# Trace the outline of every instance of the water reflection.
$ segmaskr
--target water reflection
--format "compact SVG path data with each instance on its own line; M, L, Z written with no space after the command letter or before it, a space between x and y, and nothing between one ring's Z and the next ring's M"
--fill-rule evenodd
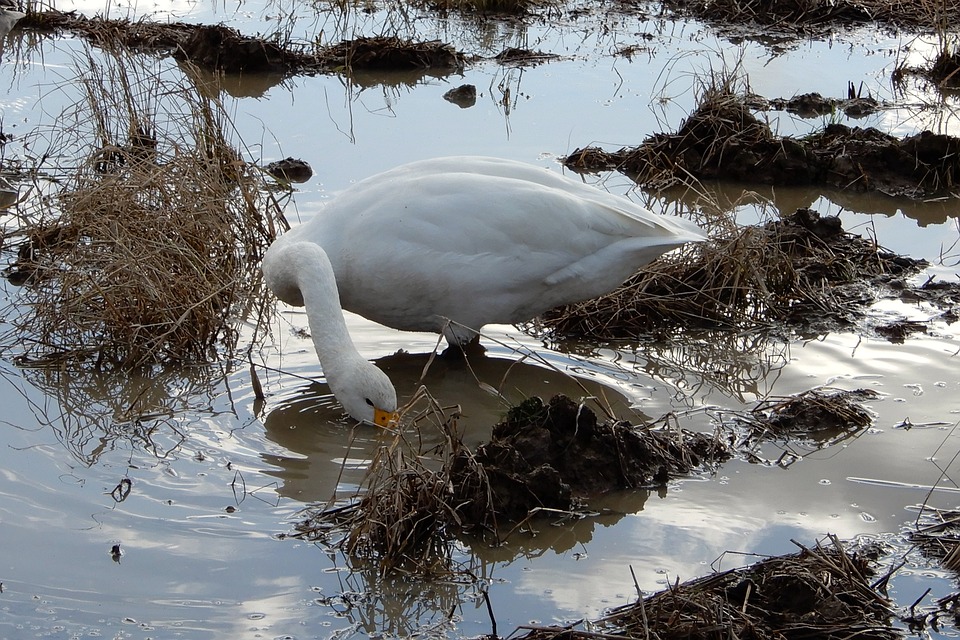
M771 207L782 214L789 214L801 208L814 208L825 214L844 211L870 215L877 214L888 217L903 215L916 221L920 228L942 223L960 216L960 212L950 199L937 199L919 200L892 197L878 192L860 192L813 186L775 186L752 184L703 182L696 190L679 187L661 192L657 196L664 209L681 213L701 210L714 211L723 213L753 210L757 212L753 216L741 215L743 224L752 224L764 218L767 208ZM825 201L832 210L827 210L820 204Z
M94 466L103 454L126 445L160 458L169 457L189 437L190 425L183 417L192 415L198 420L224 412L234 415L235 411L214 400L223 391L218 383L226 380L230 372L217 366L179 367L170 366L146 368L118 373L110 373L77 367L0 370L0 375L16 387L21 386L18 376L45 394L44 404L29 403L34 416L40 425L49 428L63 447L77 460L87 466ZM25 399L33 394L20 390ZM218 412L212 408L216 404L222 406Z
M631 408L632 402L622 391L585 376L574 377L563 371L529 361L475 354L464 358L459 352L439 355L399 353L376 360L376 364L387 373L398 390L401 403L411 398L422 384L442 407L458 407L464 443L472 447L489 438L492 426L498 422L509 407L532 395L548 398L561 393L573 398L594 398L586 402L601 416L609 414L636 422L643 422L648 417ZM338 490L352 492L362 481L369 460L385 436L380 431L368 426L351 426L334 400L326 384L314 383L299 387L292 396L284 399L265 419L266 436L292 454L269 454L264 457L278 471L267 471L283 481L279 494L304 502L327 500ZM424 450L443 444L445 435L439 430L425 429L418 434Z
M614 344L602 349L593 343L563 339L552 344L555 348L589 358L610 357L610 347L614 349L613 356L620 367L655 380L661 380L677 391L677 398L690 397L704 402L717 393L722 394L724 402L733 399L740 403L749 403L766 397L774 386L780 372L790 361L789 344L781 338L757 331L744 333L732 331L699 331L685 334L681 340L676 339L665 343Z

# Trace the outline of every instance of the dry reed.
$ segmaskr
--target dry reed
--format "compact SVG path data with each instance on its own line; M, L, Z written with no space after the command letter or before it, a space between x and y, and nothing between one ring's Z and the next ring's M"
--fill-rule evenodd
M440 407L424 388L400 410L406 420L418 429L440 428L445 435L445 445L438 450L424 451L423 445L408 438L412 431L396 431L388 443L380 447L372 459L362 487L347 501L333 502L306 510L305 519L296 526L297 536L320 541L341 549L354 564L354 569L375 567L381 575L398 572L426 575L442 575L454 572L455 534L466 527L459 514L449 469L453 457L462 446L457 424L459 413L457 408L447 411ZM425 404L428 408L416 411Z
M677 583L636 603L619 607L591 625L590 631L571 628L539 627L520 637L526 640L561 640L622 637L667 640L715 640L738 638L745 640L819 638L825 640L863 639L893 640L902 636L891 622L893 612L889 601L867 582L873 571L869 557L876 551L868 548L865 553L849 553L835 536L829 536L829 546L818 543L795 554L767 558L747 567L716 573L684 583Z
M262 173L244 160L231 142L232 129L220 103L201 96L189 82L147 73L126 54L118 51L100 61L90 55L79 63L89 69L80 76L85 99L61 117L53 157L79 157L79 165L49 201L35 199L21 210L20 244L13 277L26 285L19 291L22 314L15 327L22 342L21 364L67 360L94 362L99 366L134 366L162 362L204 362L232 352L236 342L236 321L247 312L258 284L261 253L275 236L281 216L278 205L264 188Z
M692 433L681 428L668 416L657 424L638 428L622 422L598 422L590 408L558 394L546 404L534 397L512 408L503 422L494 427L492 441L473 451L463 444L457 427L458 411L446 412L427 396L430 407L412 419L421 428L440 428L444 436L444 444L427 451L406 432L399 432L375 454L361 488L352 498L306 509L305 518L296 525L297 536L319 541L343 551L357 569L375 567L380 573L403 572L421 575L456 574L455 550L459 536L491 537L499 543L529 519L546 516L584 517L583 501L604 492L664 484L670 478L708 468L729 457L728 448L714 435Z
M890 254L869 241L842 231L838 218L822 218L814 211L803 209L788 218L757 226L724 228L712 234L710 239L661 257L608 295L551 310L540 318L543 326L561 336L590 336L603 339L636 339L641 336L666 337L688 329L771 329L780 324L848 323L873 298L871 292L859 283L884 274L898 274L916 267L921 263Z

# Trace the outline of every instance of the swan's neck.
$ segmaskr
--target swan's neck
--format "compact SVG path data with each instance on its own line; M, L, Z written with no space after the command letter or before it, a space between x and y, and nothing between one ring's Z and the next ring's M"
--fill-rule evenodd
M335 275L327 254L313 242L293 242L283 247L275 259L275 268L271 274L273 280L282 279L287 285L294 285L299 292L307 315L311 336L325 375L332 388L337 386L337 380L343 378L342 374L359 361L365 361L356 348L349 334L341 306Z

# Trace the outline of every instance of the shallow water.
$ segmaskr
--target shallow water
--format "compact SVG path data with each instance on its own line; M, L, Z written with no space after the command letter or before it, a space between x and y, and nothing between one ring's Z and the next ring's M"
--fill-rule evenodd
M437 633L473 635L491 630L477 585L381 580L369 571L351 571L343 557L313 545L284 538L306 504L349 491L359 483L380 436L343 420L322 381L303 380L320 374L310 343L293 331L307 322L297 310L283 309L274 326L274 342L258 354L258 363L286 371L260 370L268 401L255 400L247 365L152 371L147 377L91 376L0 366L0 532L0 637L266 638L406 635L433 624ZM565 370L600 386L620 415L655 418L676 410L684 427L712 431L718 418L769 397L798 393L820 385L875 389L875 425L860 436L820 448L811 443L767 444L757 452L760 459L793 461L788 466L731 461L710 475L675 482L662 492L639 491L607 498L605 515L564 526L541 525L498 549L464 545L461 559L486 579L501 634L521 624L592 617L636 597L629 566L646 592L720 568L751 562L756 554L789 552L828 533L895 541L922 502L953 507L957 491L927 489L952 483L951 461L959 450L955 328L938 324L898 345L845 333L783 343L707 335L678 347L543 342L510 327L488 327L487 354L466 368L435 362L426 384L441 403L461 403L467 442L482 441L505 406L473 377L513 398L571 388ZM357 179L408 160L457 153L482 153L525 160L560 170L552 158L591 143L616 148L677 125L694 103L695 74L742 60L754 92L772 98L816 90L828 96L845 96L847 81L862 82L875 96L892 97L889 76L898 48L910 41L862 30L774 49L754 41L732 43L704 25L602 15L595 9L576 19L565 13L527 27L403 17L390 12L311 18L303 6L299 22L279 6L178 3L171 19L229 23L248 33L290 28L303 36L393 32L449 41L467 52L490 56L510 45L560 53L562 60L520 69L482 61L454 77L366 77L347 84L338 77L244 78L222 96L246 143L266 161L294 155L310 162L317 174L286 209L289 219L308 219L329 197ZM818 190L751 187L757 196L744 200L742 186L709 187L746 224L772 210L812 206L896 251L929 259L939 276L953 279L957 261L957 207L950 202L916 203ZM82 43L68 38L43 40L34 50L14 33L7 40L0 69L2 130L17 135L46 126L71 98ZM413 393L436 337L391 331L351 315L351 332L364 355L383 364L405 398ZM934 123L955 134L955 119L917 105L937 100L914 87L911 108L884 112L858 122L900 134ZM930 585L928 602L956 588L951 577L911 556L891 595L908 606ZM645 195L618 174L587 178L658 210L686 212L705 205L688 194ZM443 92L466 81L478 86L478 103L466 110L441 100ZM781 133L803 133L823 123L770 113ZM877 315L929 317L931 310L885 302ZM111 16L156 14L157 8L112 4ZM144 58L146 68L177 75L176 65ZM630 59L611 55L628 44L644 47ZM125 478L132 482L129 496L117 503L115 490ZM88 14L104 9L100 3L76 4ZM124 551L117 563L109 553L115 543Z

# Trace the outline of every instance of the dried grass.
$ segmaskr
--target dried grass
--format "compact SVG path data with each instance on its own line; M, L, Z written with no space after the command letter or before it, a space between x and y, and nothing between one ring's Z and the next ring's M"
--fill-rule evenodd
M873 243L842 231L837 218L822 218L814 211L803 209L787 219L749 227L725 227L713 233L708 241L694 244L661 257L611 293L601 297L551 310L539 319L543 326L561 336L589 336L602 339L636 339L641 336L665 337L691 328L748 330L771 329L781 323L848 323L873 297L870 290L858 283L883 274L904 272L921 264L883 251Z
M889 601L867 582L873 571L868 557L858 553L849 554L836 536L829 536L829 545L818 544L812 548L801 547L801 553L767 558L747 567L713 574L683 583L677 583L636 603L616 608L608 615L592 624L591 632L570 628L538 628L521 637L527 640L547 640L597 638L642 638L662 640L725 640L731 638L751 640L818 638L824 640L847 640L851 639L894 640L902 635L891 623L893 613Z
M416 413L410 421L415 428L439 428L444 431L446 444L438 450L424 451L421 443L412 441L407 437L419 431L397 431L387 444L380 447L372 459L361 489L346 502L331 503L307 510L305 519L296 525L297 536L319 541L342 550L358 569L375 567L380 576L395 572L437 576L453 572L455 535L467 527L460 518L449 471L452 460L462 446L457 424L460 412L455 408L444 410L422 388L419 394L400 410L404 416Z
M90 69L81 78L86 100L60 118L62 133L51 156L79 155L80 164L48 202L37 199L20 212L20 244L13 277L25 284L18 298L25 312L14 325L22 344L19 360L23 365L61 361L93 361L99 366L135 366L160 362L206 362L231 353L236 343L236 320L250 312L259 283L259 258L276 234L281 215L277 203L268 195L259 169L246 163L231 142L232 128L220 104L202 96L189 84L147 74L121 52L101 62L91 56L79 62Z
M408 413L422 400L429 405L411 421L419 428L441 428L445 444L428 451L406 431L398 433L375 454L361 488L351 498L307 509L295 535L327 544L344 552L357 568L435 576L461 573L454 561L458 536L490 536L499 544L530 519L541 517L586 517L582 502L601 493L645 486L661 486L670 478L708 468L729 457L729 450L713 435L693 433L680 428L668 415L658 424L638 428L622 422L598 422L591 409L558 394L546 404L534 397L512 408L503 422L495 426L492 440L474 451L463 444L458 429L459 409L443 410L423 391L402 410Z

